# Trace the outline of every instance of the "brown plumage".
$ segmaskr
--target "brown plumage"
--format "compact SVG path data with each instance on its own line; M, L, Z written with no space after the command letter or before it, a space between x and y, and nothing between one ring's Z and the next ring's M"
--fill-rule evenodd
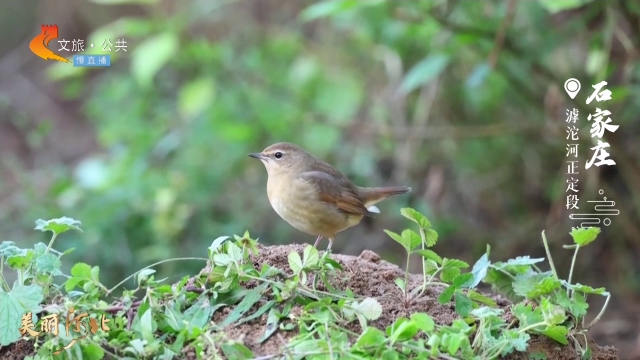
M364 216L370 216L378 211L374 205L390 196L409 192L412 188L400 186L367 188L354 185L345 175L327 163L316 159L302 148L290 143L278 143L268 147L260 153L248 154L262 161L268 172L267 192L270 203L276 212L286 221L294 227L303 232L318 236L314 246L318 244L322 237L327 237L330 243L327 249L330 249L337 233L358 224Z

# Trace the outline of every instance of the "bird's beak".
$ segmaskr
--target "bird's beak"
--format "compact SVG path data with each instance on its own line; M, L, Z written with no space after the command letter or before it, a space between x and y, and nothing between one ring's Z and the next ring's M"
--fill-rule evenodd
M250 157L255 158L261 160L263 160L265 158L263 154L261 153L251 153L247 155Z

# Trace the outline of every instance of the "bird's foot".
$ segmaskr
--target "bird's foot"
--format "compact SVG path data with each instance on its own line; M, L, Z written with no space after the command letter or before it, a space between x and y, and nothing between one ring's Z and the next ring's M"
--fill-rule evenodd
M317 246L321 240L322 239L322 235L319 235L316 240L314 244L314 247L318 248L317 247Z

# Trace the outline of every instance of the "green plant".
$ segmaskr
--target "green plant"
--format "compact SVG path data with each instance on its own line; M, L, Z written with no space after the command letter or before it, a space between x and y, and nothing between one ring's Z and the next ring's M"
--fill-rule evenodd
M40 220L36 221L36 230L52 232L52 237L48 245L37 243L33 249L19 249L14 242L5 241L0 244L0 277L2 275L0 291L0 322L3 328L0 332L0 345L5 346L16 341L20 338L19 328L24 313L33 313L33 323L37 322L37 314L42 310L41 303L51 292L59 290L52 282L54 277L65 276L61 270L61 257L75 250L70 249L64 252L55 251L52 247L57 237L68 230L82 231L79 227L80 222L70 218L63 217L58 219L53 219L48 221ZM11 287L4 276L4 265L15 272L16 279Z
M407 252L407 266L404 279L395 280L403 293L406 305L423 294L427 286L433 285L445 287L437 300L444 305L453 298L456 312L461 316L478 323L472 347L484 358L493 358L516 351L526 351L530 333L545 335L562 344L567 344L570 339L582 357L589 358L590 354L586 333L603 315L611 296L602 288L595 289L585 285L571 283L574 265L579 249L594 241L600 232L599 228L587 228L573 229L570 233L575 243L564 248L575 249L568 280L562 280L557 275L544 233L542 237L551 268L547 273L542 271L535 265L545 260L541 258L532 259L528 256L517 257L506 262L491 263L489 259L490 247L474 265L470 273L461 273L469 265L461 260L442 258L434 252L424 248L435 245L438 235L431 227L431 223L421 214L410 208L400 210L403 216L418 224L420 235L408 229L399 234L385 230L388 235L403 246ZM501 316L505 310L496 307L493 300L473 290L481 281L490 284L497 290L519 302L511 307L512 314L518 319L518 327L505 323ZM411 254L423 255L423 281L421 286L409 291L407 287L408 265ZM607 297L603 307L587 327L583 325L588 306L586 298L589 293ZM535 301L538 305L524 304L524 300ZM432 281L437 274L442 282ZM579 342L576 336L582 336L584 343ZM481 308L478 303L486 304Z
M542 271L535 264L545 259L532 259L528 257L520 257L504 263L499 262L492 264L487 260L486 254L479 261L478 270L487 274L483 281L492 285L495 289L516 301L530 300L536 302L538 306L524 305L521 301L513 306L513 313L528 332L543 334L562 344L567 344L569 339L583 358L589 358L591 349L588 347L586 333L601 318L609 302L611 295L603 288L595 288L577 283L571 284L575 261L579 249L589 244L595 240L600 232L599 228L574 228L570 233L575 244L564 246L569 249L575 249L569 275L567 280L560 279L556 271L545 234L542 231L542 238L551 269L550 271ZM604 296L606 299L602 308L595 318L587 326L583 325L589 305L586 300L589 294ZM579 342L577 336L583 337L584 343Z
M5 326L0 333L2 346L17 342L23 335L34 338L37 351L32 359L59 358L98 359L105 357L171 359L190 348L201 358L253 358L253 353L242 341L228 336L224 329L263 320L265 330L258 342L263 343L278 331L295 333L282 347L282 354L295 359L355 358L422 359L433 357L448 359L493 359L516 352L526 352L531 334L545 335L561 344L572 342L582 358L588 359L591 354L586 342L586 332L602 316L611 295L602 289L595 289L558 278L550 256L551 271L543 272L535 265L544 260L521 257L502 263L489 261L489 248L468 273L462 271L470 266L461 260L443 258L427 248L435 244L437 235L427 218L413 209L404 208L400 214L419 225L419 232L405 230L399 235L387 230L390 236L404 246L408 254L420 254L423 260L422 281L410 290L408 271L398 284L406 306L426 295L429 288L438 289L438 303L447 304L453 300L458 318L449 323L437 323L429 314L417 312L407 317L399 317L387 326L372 325L382 314L383 308L376 298L357 296L350 289L335 287L343 267L326 252L321 255L312 245L288 254L288 268L278 268L265 263L257 269L252 261L260 256L261 246L248 234L218 237L209 245L207 258L177 258L162 261L196 260L207 261L207 266L196 276L183 278L173 285L162 284L167 279L155 279L153 265L139 270L110 289L100 282L99 267L76 263L68 276L62 273L61 257L72 250L58 252L53 246L57 236L71 229L80 231L79 222L69 218L38 221L36 229L53 233L49 246L39 242L33 249L19 249L12 241L0 244L1 264L15 271L17 280L10 289L4 277L0 294L0 319ZM587 294L599 294L607 297L604 307L589 326L584 326ZM513 297L515 304L504 307L474 289L482 281ZM591 228L571 231L576 251L594 241L599 230ZM108 302L115 290L132 277L136 286ZM61 317L55 334L49 324L53 315ZM85 328L74 329L68 334L65 326L81 322ZM27 320L31 320L29 331L19 332ZM504 315L510 312L515 320L507 322ZM223 308L231 309L225 314L220 313ZM31 312L31 319L22 316Z
M438 235L427 218L412 208L402 208L401 215L417 224L419 228L419 234L410 229L406 229L400 234L385 230L388 235L403 246L407 253L407 260L404 279L397 279L396 283L403 293L406 307L412 301L423 295L427 287L431 285L437 285L446 287L439 297L440 303L448 303L452 297L455 299L456 311L463 316L468 315L472 307L472 299L489 304L495 304L492 300L471 289L478 285L481 279L480 274L475 271L471 273L462 273L461 270L470 267L466 262L455 259L443 258L428 248L433 246L437 243ZM408 283L410 258L413 253L422 256L423 280L421 286L408 291ZM441 282L433 281L439 275ZM468 289L467 294L463 293L461 289Z

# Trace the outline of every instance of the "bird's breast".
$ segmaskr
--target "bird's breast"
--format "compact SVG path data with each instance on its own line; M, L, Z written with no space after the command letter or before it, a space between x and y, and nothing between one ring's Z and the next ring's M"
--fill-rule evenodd
M353 225L353 220L337 209L334 205L325 203L319 199L318 189L311 183L292 177L272 177L270 176L267 183L267 191L269 200L271 205L278 215L294 227L301 231L314 235L321 235L329 237L335 236L335 233Z

